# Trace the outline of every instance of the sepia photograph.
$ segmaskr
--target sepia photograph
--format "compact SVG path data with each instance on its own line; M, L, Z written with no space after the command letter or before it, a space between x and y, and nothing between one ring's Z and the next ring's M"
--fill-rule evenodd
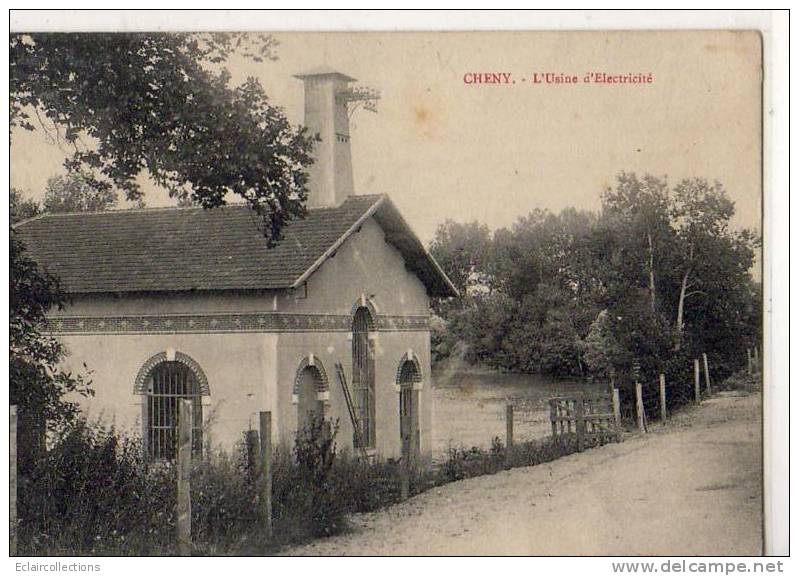
M289 30L257 11L246 30L208 18L195 24L155 11L132 29L79 29L30 15L12 25L9 53L9 552L32 571L52 558L83 557L92 572L94 556L758 556L781 552L770 545L765 443L771 350L764 301L770 300L764 157L764 87L768 50L758 29Z

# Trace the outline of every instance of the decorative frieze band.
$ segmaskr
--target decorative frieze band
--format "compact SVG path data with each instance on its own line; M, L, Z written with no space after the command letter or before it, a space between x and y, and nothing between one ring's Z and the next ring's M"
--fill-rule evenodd
M267 312L242 314L152 315L94 317L57 317L49 320L47 331L54 334L88 334L103 333L114 334L137 333L215 333L238 332L309 332L351 331L352 317L348 315L310 314L292 314ZM423 331L429 329L429 317L425 315L377 315L377 327L378 331Z

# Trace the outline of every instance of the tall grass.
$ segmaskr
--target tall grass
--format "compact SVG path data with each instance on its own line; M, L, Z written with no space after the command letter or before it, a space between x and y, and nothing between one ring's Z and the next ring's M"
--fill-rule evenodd
M139 438L126 437L113 428L81 422L65 434L19 478L19 552L23 555L174 555L176 551L176 467L170 462L150 462ZM344 529L346 514L369 511L400 501L400 470L397 461L365 463L337 450L335 440L337 429L317 420L297 435L293 449L277 448L272 457L273 536L267 539L259 507L260 488L251 435L247 433L232 452L208 452L202 460L194 461L191 473L192 537L194 554L248 554L271 553L281 546L336 533Z
M60 439L46 454L20 475L18 483L18 523L19 553L25 555L142 554L170 554L174 548L175 469L168 465L149 466L144 456L139 441L120 436L113 428L108 429L80 422Z
M26 555L171 555L176 554L176 467L170 462L150 462L139 439L125 437L112 428L81 422L57 441L54 447L19 476L18 499L19 554ZM321 437L321 428L315 427L299 437L293 451L277 450L273 457L274 537L267 540L259 504L260 491L258 477L245 440L232 453L214 452L193 463L191 474L192 540L195 554L245 554L268 553L281 545L341 530L346 509L336 498L337 479L332 476L335 447L333 436Z
M560 457L577 451L576 440L563 438L555 439L550 437L518 443L509 448L504 446L500 438L495 437L489 449L475 447L467 448L449 448L446 459L440 467L434 471L428 482L435 486L488 474L494 474L503 470L520 467L533 466L552 461Z
M346 452L338 453L335 440L337 428L317 420L297 436L293 449L277 448L272 459L273 537L267 538L259 500L261 492L251 434L247 434L231 453L210 451L204 458L193 463L191 482L193 554L271 554L282 546L337 533L345 528L347 514L372 511L401 501L402 467L398 460L379 460L367 463ZM128 438L112 428L81 422L58 440L50 450L19 477L19 553L23 555L172 555L176 553L176 467L169 462L150 462L139 438ZM509 451L495 438L490 450L453 448L443 466L419 468L410 474L410 493L415 494L438 485L514 467L533 465L552 460L573 449L569 446L549 440L518 444Z

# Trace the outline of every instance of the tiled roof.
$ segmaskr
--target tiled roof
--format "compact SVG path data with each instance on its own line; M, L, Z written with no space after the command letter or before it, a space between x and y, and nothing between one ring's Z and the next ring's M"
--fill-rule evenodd
M208 210L200 208L173 208L44 215L19 224L16 228L30 255L41 267L59 278L67 293L149 292L157 291L279 289L292 287L312 273L358 224L376 212L381 205L390 203L386 196L376 195L349 196L339 207L310 209L306 218L289 222L284 229L283 238L274 248L268 248L260 230L261 218L248 205L230 205ZM415 251L406 255L417 261L419 248L429 261L420 267L420 276L433 294L450 283L447 278L435 278L441 271L417 241ZM406 234L415 239L408 229Z
M292 221L285 227L282 242L269 249L260 230L261 219L248 205L230 205L208 210L200 208L176 208L114 211L91 213L46 215L23 223L16 227L30 255L42 267L59 278L69 293L251 289L272 289L289 287L372 207L381 200L382 196L351 196L337 208L311 209L305 219Z

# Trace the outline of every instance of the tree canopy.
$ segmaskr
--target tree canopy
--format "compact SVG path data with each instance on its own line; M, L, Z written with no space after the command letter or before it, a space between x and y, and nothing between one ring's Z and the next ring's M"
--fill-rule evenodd
M10 212L10 222L12 225L16 223L38 215L42 209L39 203L32 199L26 198L20 190L11 187L9 200Z
M314 139L302 128L291 127L282 109L272 104L257 79L249 78L240 86L231 86L231 76L223 65L233 52L260 61L274 58L276 42L270 35L158 33L106 34L89 33L49 34L12 34L10 40L10 103L11 129L34 129L36 121L72 150L64 165L72 173L83 172L90 186L100 192L116 188L124 192L128 200L137 201L143 196L138 178L143 172L175 197L192 200L205 208L223 205L227 194L239 195L264 217L263 233L270 242L276 240L285 222L305 213L307 174Z
M602 208L599 214L569 208L555 214L540 209L518 219L512 226L492 233L477 223L466 225L450 223L440 227L430 249L445 270L461 283L476 277L491 290L465 292L458 305L438 306L448 329L435 332L434 351L454 350L456 341L466 345L467 358L508 370L544 373L560 376L592 376L624 383L636 364L651 378L675 364L687 365L682 356L709 353L722 373L740 365L744 349L758 341L760 319L759 290L749 273L759 241L752 231L730 229L734 207L721 184L690 177L670 186L665 178L621 172L614 187L601 192Z
M117 204L117 196L114 190L103 188L98 189L92 186L91 179L79 173L72 173L51 177L47 182L43 204L43 211L50 213L77 212L93 212L102 211L114 208Z

